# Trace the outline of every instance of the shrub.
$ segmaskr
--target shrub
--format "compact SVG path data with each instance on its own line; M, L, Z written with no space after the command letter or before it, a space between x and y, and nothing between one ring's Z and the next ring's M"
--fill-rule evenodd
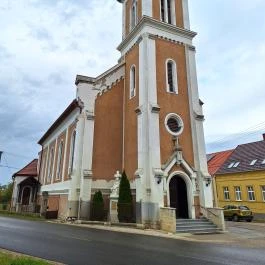
M101 191L97 191L94 195L92 203L92 207L91 208L92 210L91 215L91 219L97 221L95 220L100 221L104 220L104 202L103 198L102 193Z
M133 220L133 212L132 197L131 193L130 184L126 174L125 171L124 171L121 178L119 189L118 209L118 218L120 222L132 222Z

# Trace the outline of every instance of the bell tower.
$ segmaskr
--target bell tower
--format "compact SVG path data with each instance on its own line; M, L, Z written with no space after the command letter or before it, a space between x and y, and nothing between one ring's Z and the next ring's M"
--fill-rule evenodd
M121 53L121 59L125 64L124 144L123 164L128 176L135 175L136 191L136 214L137 222L147 224L152 227L156 227L159 223L159 212L161 207L176 207L177 217L183 218L180 213L185 211L188 218L195 218L199 216L200 207L212 207L212 198L211 185L207 167L203 127L204 116L202 110L202 103L199 99L195 58L195 48L192 41L197 34L190 30L188 6L188 0L116 0L123 5L123 32L122 41L118 48ZM182 190L178 187L173 186L181 182L186 191L181 193L181 196L172 194L172 190Z

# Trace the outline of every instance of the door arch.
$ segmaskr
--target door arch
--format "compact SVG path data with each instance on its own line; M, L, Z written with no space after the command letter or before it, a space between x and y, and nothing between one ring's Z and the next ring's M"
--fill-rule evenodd
M176 208L176 217L178 218L182 218L186 219L189 218L188 202L187 187L185 182L183 178L178 175L172 177L169 183L170 206L170 207L175 208Z
M21 201L22 205L28 205L30 204L31 192L31 187L27 186L25 186L22 191L22 196Z

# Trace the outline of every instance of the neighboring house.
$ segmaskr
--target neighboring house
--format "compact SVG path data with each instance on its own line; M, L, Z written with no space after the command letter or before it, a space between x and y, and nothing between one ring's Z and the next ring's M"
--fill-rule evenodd
M18 212L33 212L38 211L37 200L37 194L40 187L40 184L38 180L38 159L34 159L33 161L17 172L12 177L14 182L12 198L11 205L11 210Z
M235 150L226 150L228 151L223 151L210 154L207 154L207 158L208 168L209 173L212 177L213 185L212 184L213 190L213 199L214 199L213 203L216 208L218 205L218 200L216 194L217 194L216 191L215 174L228 158L232 153Z
M254 142L240 145L236 147L236 148L215 174L216 190L218 201L218 206L222 207L229 204L244 205L248 206L255 214L255 218L265 218L265 133L263 136L263 141Z
M109 210L110 193L116 187L114 174L117 178L124 169L130 181L135 207L136 221L154 227L159 226L159 215L160 207L176 207L177 218L198 218L201 212L212 206L212 195L211 178L208 172L204 140L202 103L199 99L196 74L195 51L192 41L197 34L190 30L187 0L156 1L142 0L125 1L119 0L123 8L123 39L118 49L122 55L117 65L95 78L77 75L75 83L77 87L76 98L41 138L39 143L42 147L39 178L42 185L39 194L42 212L48 211L58 211L59 217L75 216L89 219L91 202L96 191L101 190L105 201L105 207Z

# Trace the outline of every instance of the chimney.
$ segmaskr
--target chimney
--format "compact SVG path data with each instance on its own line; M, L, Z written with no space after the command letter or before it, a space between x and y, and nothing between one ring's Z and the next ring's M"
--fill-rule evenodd
M263 139L265 142L265 133L263 133Z

